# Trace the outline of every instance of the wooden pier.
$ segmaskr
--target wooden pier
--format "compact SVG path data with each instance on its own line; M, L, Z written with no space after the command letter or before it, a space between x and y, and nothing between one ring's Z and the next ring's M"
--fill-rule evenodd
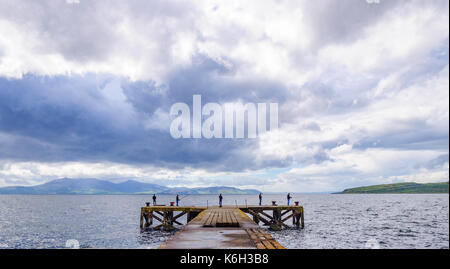
M304 215L302 206L236 206L214 207L199 207L191 206L187 207L167 206L149 206L148 202L146 206L141 208L140 225L141 229L152 226L155 219L159 222L155 225L153 229L174 230L176 225L185 225L158 248L164 249L205 248L217 248L221 249L238 248L279 249L284 248L277 242L263 229L259 226L259 222L271 229L276 230L293 227L300 228L304 228ZM186 224L180 223L180 217L186 215ZM285 223L292 219L292 226Z

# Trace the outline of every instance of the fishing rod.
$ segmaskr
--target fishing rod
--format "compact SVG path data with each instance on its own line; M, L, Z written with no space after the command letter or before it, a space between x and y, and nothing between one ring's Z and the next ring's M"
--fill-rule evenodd
M178 199L180 200L180 201L190 195L192 194L187 194L185 195Z

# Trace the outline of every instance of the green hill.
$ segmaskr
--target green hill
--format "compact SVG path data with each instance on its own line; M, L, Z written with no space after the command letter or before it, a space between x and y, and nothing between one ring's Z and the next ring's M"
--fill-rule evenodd
M344 190L341 194L345 194L378 193L408 193L412 194L415 193L419 194L430 193L449 193L449 182L435 183L430 183L424 184L414 183L403 183L389 184L377 185L362 187L352 188Z

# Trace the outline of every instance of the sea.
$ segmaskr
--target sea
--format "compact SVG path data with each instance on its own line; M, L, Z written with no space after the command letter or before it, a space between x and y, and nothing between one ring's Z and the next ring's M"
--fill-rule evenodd
M304 207L305 217L305 229L288 229L281 231L268 231L283 247L298 249L357 249L370 248L393 249L449 249L449 194L293 194L293 201L298 201ZM150 195L0 195L0 248L24 249L49 248L101 248L112 249L145 248L151 249L156 248L174 232L164 232L151 229L139 229L140 207L152 199ZM182 197L180 205L214 206L218 204L218 197L214 195L187 195ZM259 202L257 195L224 195L224 204L233 206L238 205L255 205ZM275 200L279 205L286 204L286 194L268 194L263 196L263 204L270 204ZM176 198L172 195L158 195L157 204L168 204Z

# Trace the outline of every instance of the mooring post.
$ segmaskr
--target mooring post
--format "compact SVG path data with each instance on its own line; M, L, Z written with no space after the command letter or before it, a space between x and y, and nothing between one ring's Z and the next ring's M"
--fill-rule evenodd
M143 209L141 209L140 222L140 228L143 229L143 222L144 218L143 213Z

